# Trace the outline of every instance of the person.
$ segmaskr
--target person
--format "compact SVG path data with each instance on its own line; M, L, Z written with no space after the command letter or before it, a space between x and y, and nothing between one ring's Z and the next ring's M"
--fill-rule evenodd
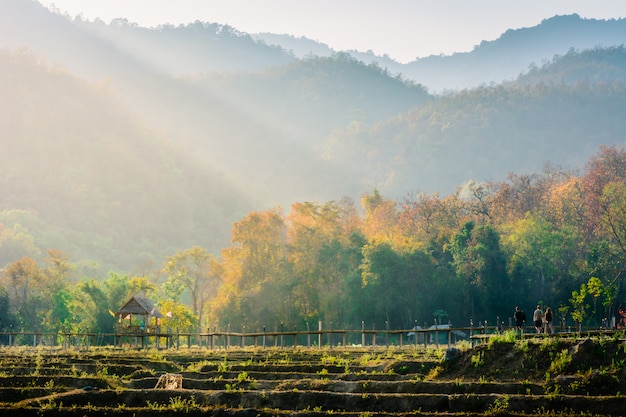
M553 315L552 311L550 307L549 306L546 310L544 319L545 321L545 332L553 334L554 333L553 322Z
M533 320L537 333L541 333L542 332L543 324L543 312L540 305L537 305L537 306L533 314Z
M523 311L518 306L515 308L514 319L516 324L516 328L518 332L521 332L525 321L525 315Z

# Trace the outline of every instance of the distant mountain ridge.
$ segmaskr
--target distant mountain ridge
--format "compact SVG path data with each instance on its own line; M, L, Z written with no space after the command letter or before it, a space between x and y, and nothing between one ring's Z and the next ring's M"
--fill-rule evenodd
M107 70L114 70L110 62L116 62L116 67L125 62L176 77L186 74L221 71L257 72L312 56L328 57L339 52L346 52L366 64L376 64L393 75L401 74L404 78L423 85L433 93L474 87L514 79L531 68L569 51L626 44L626 19L599 20L582 18L576 14L547 18L537 26L508 30L495 40L484 40L470 52L455 53L451 55L429 56L404 64L395 61L388 56L378 56L369 51L335 51L327 45L304 37L267 33L247 34L227 25L198 21L185 25L164 25L154 28L143 28L123 18L116 19L108 25L100 20L86 21L53 14L35 1L26 0L4 0L0 17L0 48L27 44L51 62L59 62L77 75L93 79L108 75ZM39 22L37 30L31 30L23 21ZM44 34L53 27L58 36L49 37Z
M578 14L550 17L534 27L507 30L497 40L483 41L470 52L455 53L451 55L431 56L420 58L405 64L399 63L387 56L377 56L370 52L356 51L346 51L356 58L366 63L377 62L382 68L386 68L393 74L400 74L427 87L434 92L475 87L484 84L497 83L515 78L526 71L533 65L537 66L552 59L556 55L563 55L571 49L582 50L597 47L608 47L626 44L626 19L599 20L595 19L583 19ZM279 45L294 52L296 56L303 57L312 53L325 53L329 55L336 52L322 44L311 44L311 40L291 37L287 35L257 34L252 36L269 44Z

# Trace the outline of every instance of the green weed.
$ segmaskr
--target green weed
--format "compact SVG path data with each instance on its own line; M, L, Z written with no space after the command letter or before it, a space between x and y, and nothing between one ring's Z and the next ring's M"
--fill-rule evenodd
M178 397L170 398L169 402L168 409L175 411L183 411L187 413L192 409L197 409L201 407L195 401L195 397L191 395L191 398L187 399L182 399L179 395Z
M484 351L483 353L482 351L477 354L472 355L470 360L473 365L475 369L478 369L484 365Z
M490 337L488 343L488 347L490 348L497 344L502 344L515 343L517 340L517 334L516 330L512 329L513 330L508 330L503 333L499 334L495 334Z
M548 370L548 373L553 374L557 374L562 373L571 362L572 358L567 349L565 349L560 352L555 354L552 359L552 361Z
M160 411L165 409L165 405L159 403L155 401L156 402L152 402L149 400L146 401L148 409Z
M228 364L227 363L226 358L224 358L224 361L219 364L218 367L218 372L223 373L228 372L229 368L230 368Z
M497 399L491 404L489 406L485 413L486 416L490 416L507 415L507 411L509 404L509 400L507 396L501 399Z

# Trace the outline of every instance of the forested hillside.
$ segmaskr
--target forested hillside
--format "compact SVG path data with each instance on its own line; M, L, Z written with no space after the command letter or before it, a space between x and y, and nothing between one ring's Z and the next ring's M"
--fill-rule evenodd
M589 322L614 312L623 299L619 263L624 259L622 218L626 125L626 49L620 45L570 51L534 66L514 80L433 95L421 84L373 64L366 64L345 53L300 59L227 26L199 22L181 27L140 28L122 19L109 24L88 22L51 13L34 1L8 0L0 4L0 253L7 319L15 326L71 327L104 331L119 300L141 289L177 312L180 326L302 324L320 319L357 326L363 319L382 327L386 321L397 327L438 317L460 322L501 318L516 304L548 303L569 319ZM522 39L524 31L504 37ZM176 51L176 63L164 62ZM497 55L502 48L488 46Z
M217 242L227 241L230 224L250 207L246 196L226 181L217 170L197 164L190 164L188 155L162 135L146 126L116 101L113 93L106 88L106 83L94 87L62 71L51 69L28 53L0 53L0 90L5 101L0 119L0 164L2 171L0 178L0 264L4 265L25 255L37 258L49 248L64 249L91 268L145 268L177 248L198 243L217 251Z
M357 329L364 323L375 328L408 329L415 323L450 322L459 326L509 319L516 305L530 313L537 303L553 309L556 323L598 325L606 318L619 320L625 299L621 264L625 256L626 150L606 146L590 159L581 174L551 169L530 175L511 175L506 181L471 185L446 197L421 193L396 202L375 191L363 195L359 206L349 199L322 203L296 202L286 212L278 208L250 213L233 224L230 245L214 256L198 245L175 253L163 260L162 268L145 276L111 275L103 281L83 277L76 286L73 265L65 254L50 250L42 263L27 256L6 266L2 272L4 297L0 297L0 307L8 312L0 320L0 325L56 332L59 328L81 331L108 332L113 321L109 311L115 311L125 299L140 290L156 301L162 310L173 313L162 324L167 328L191 329L212 327L256 330L279 327L303 329L319 320L337 327Z
M622 47L577 52L573 51L523 75L516 81L443 95L396 117L377 124L350 126L342 132L335 132L326 142L327 154L344 164L359 154L361 177L373 180L372 186L379 186L395 196L409 190L450 192L463 180L499 180L511 172L530 175L546 163L573 168L581 167L589 156L603 144L623 143L626 138L626 86L624 79L626 72L626 50Z

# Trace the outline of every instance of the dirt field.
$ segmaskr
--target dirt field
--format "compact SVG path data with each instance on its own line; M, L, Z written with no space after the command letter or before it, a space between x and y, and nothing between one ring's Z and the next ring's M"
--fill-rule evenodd
M209 350L205 349L147 350L92 348L86 351L45 348L0 348L0 416L169 416L173 415L260 416L319 416L324 415L361 416L626 416L626 377L624 365L626 358L626 340L615 335L590 338L533 338L513 343L502 338L471 348L467 344L456 349L430 349L422 347L378 348L343 347L315 349L251 349Z

